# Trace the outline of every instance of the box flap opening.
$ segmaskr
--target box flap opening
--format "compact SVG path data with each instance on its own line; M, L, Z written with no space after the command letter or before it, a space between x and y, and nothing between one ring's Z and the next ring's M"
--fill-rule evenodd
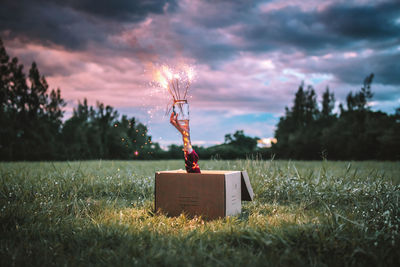
M241 174L241 200L246 201L252 201L254 196L254 193L252 187L250 183L249 177L247 173L247 171L242 171Z

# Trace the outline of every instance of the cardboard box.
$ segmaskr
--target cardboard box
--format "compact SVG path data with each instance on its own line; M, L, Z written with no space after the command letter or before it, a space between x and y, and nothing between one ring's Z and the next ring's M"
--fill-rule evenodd
M182 212L191 217L196 215L201 216L206 219L214 219L232 215L238 215L241 211L241 200L251 201L253 198L253 191L246 171L202 171L202 173L187 173L183 170L177 170L175 171L165 171L157 172L155 176L155 210L163 212L170 216L179 216Z

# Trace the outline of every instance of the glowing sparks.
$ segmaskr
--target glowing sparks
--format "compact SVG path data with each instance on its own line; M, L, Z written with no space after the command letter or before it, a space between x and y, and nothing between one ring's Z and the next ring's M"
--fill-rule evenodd
M188 67L187 70L187 75L189 82L192 82L194 78L194 74L195 75L193 67Z
M189 87L193 81L195 76L195 72L193 67L189 66L184 66L175 70L170 67L166 65L162 65L161 67L155 70L154 75L154 79L157 85L167 90L172 97L174 103L178 100L186 100Z
M172 97L172 101L168 103L166 110L166 114L169 114L176 103L182 111L182 103L187 103L188 93L190 87L195 77L195 71L193 67L186 65L182 65L174 69L167 65L163 65L159 67L154 69L153 74L153 78L154 80L152 84L158 87L163 89L163 92L167 92Z

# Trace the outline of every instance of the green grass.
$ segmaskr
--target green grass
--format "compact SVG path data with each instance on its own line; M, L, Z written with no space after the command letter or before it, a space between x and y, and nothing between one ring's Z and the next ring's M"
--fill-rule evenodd
M99 265L150 265L173 266L203 265L222 266L363 266L367 265L386 266L400 266L400 164L396 162L301 162L244 160L240 161L214 161L200 161L202 169L214 169L247 170L255 193L254 202L243 202L242 215L213 221L205 221L200 218L190 219L184 216L169 218L153 212L154 172L161 170L183 168L183 161L103 161L48 163L0 163L0 266L31 265L35 266L64 265L76 266Z

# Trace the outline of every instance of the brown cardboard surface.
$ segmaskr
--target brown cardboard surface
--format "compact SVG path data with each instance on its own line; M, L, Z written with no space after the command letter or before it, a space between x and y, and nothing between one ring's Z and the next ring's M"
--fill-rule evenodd
M194 174L167 172L161 172L156 174L156 195L155 200L156 206L156 210L160 209L162 211L166 213L170 216L178 216L183 212L190 216L201 215L210 219L221 217L225 216L225 196L224 192L225 188L225 174L212 174L206 175L198 174Z
M251 200L253 196L253 192L247 175L239 171L207 171L205 170L200 173L188 173L184 170L178 170L174 171L165 171L157 172L155 176L155 208L157 212L159 210L171 216L177 216L184 212L191 217L196 215L208 219L213 219L231 215L235 215L241 212L241 199ZM246 196L242 195L247 192Z

